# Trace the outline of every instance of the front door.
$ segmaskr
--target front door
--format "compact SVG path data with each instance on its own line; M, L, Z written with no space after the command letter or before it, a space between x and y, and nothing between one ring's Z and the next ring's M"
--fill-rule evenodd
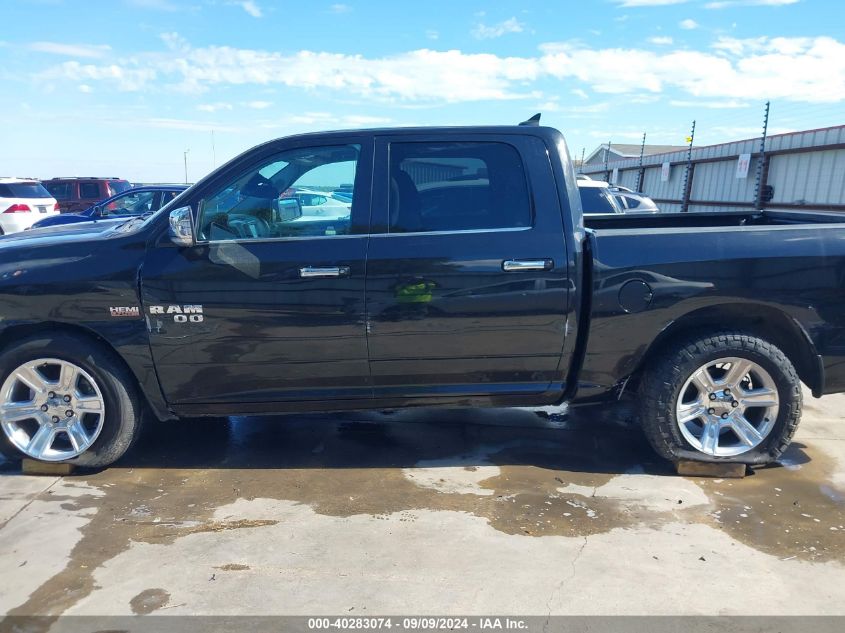
M569 307L569 279L561 213L548 153L541 139L516 135L510 137L477 135L436 137L409 134L378 138L374 195L373 227L368 254L367 309L371 369L376 396L481 396L537 393L562 386L559 369Z
M257 404L283 401L369 398L371 394L364 317L364 279L370 201L369 184L373 140L360 137L334 137L327 145L301 140L262 148L234 164L198 192L197 245L188 249L174 246L165 240L151 251L142 271L142 296L159 377L169 403L200 406L205 403ZM319 210L304 209L299 198L317 194L331 200ZM346 195L333 197L338 189Z

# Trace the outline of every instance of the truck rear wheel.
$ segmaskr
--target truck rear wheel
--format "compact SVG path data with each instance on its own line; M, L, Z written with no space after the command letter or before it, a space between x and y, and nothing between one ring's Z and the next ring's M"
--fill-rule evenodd
M5 349L0 356L0 442L6 456L52 462L66 462L86 467L102 467L113 463L125 453L139 433L143 410L132 376L111 351L96 343L66 334L44 334L25 339Z
M777 347L761 338L737 332L725 332L688 338L669 348L646 368L640 386L641 422L649 442L662 457L672 461L684 459L736 462L760 465L776 461L788 446L800 421L802 402L801 384L793 365Z

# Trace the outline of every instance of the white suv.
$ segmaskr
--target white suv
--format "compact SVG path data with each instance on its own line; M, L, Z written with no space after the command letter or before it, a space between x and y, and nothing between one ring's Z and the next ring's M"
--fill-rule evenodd
M37 221L60 212L57 200L37 180L16 178L0 178L0 234L7 234L21 231L28 228Z

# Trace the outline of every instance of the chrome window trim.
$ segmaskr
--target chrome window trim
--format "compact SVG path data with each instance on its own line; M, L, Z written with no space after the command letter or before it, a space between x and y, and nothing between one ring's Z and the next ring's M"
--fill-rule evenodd
M367 233L344 235L329 235L286 237L258 238L240 238L229 240L213 240L197 241L196 245L207 245L241 243L253 243L276 242L298 241L330 238L335 239L382 237L432 236L443 235L518 232L531 230L535 227L508 227L485 229L470 229L450 231L411 232L403 233Z
M462 234L471 234L494 233L511 232L528 231L533 229L533 226L525 227L505 227L482 229L469 229L445 231L428 231L392 233L388 232L382 233L375 233L369 235L372 237L392 237L415 236L447 235Z
M196 245L209 245L239 243L253 243L276 242L298 241L331 238L331 239L344 238L366 238L370 236L364 232L360 234L334 235L300 236L282 237L252 238L239 238L228 240L209 240L197 241Z

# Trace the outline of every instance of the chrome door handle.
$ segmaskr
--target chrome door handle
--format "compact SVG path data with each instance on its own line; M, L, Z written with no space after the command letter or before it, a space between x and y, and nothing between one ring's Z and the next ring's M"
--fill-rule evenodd
M348 276L350 273L350 267L346 266L332 267L313 267L309 266L300 268L300 278L335 278Z
M553 267L553 260L549 259L533 259L529 260L507 260L503 261L502 266L503 270L507 272L530 271L542 271L551 270Z

